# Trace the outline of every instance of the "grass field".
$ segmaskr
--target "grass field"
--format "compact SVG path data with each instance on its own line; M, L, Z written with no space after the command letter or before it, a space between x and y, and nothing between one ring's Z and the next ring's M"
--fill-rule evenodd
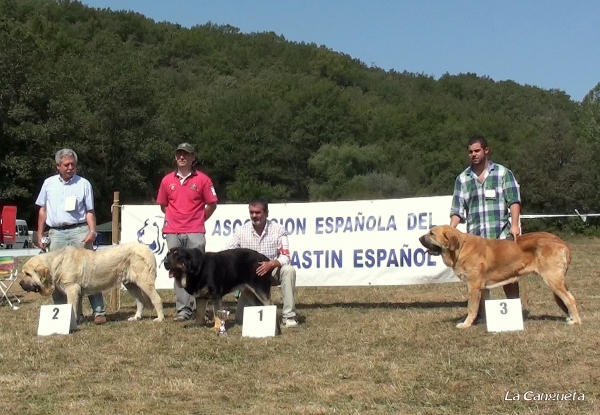
M524 284L530 312L523 332L490 334L483 323L467 330L455 329L455 323L466 315L466 286L461 283L398 287L298 288L298 310L303 324L294 329L286 329L278 338L262 339L241 338L241 326L230 327L228 337L218 337L209 327L191 327L171 321L174 314L173 294L162 292L168 322L153 323L147 311L143 322L126 322L134 312L134 301L124 292L119 312L108 315L109 323L100 327L84 321L78 332L67 336L36 337L40 305L50 301L35 294L23 295L23 307L15 311L0 305L0 414L422 414L599 414L600 334L599 240L572 240L573 260L566 282L578 301L583 326L569 326L539 277L531 276ZM577 393L584 401L534 401L535 393ZM229 295L227 305L234 311L233 297ZM499 298L502 289L494 289L491 296ZM274 291L274 300L280 302L279 290Z

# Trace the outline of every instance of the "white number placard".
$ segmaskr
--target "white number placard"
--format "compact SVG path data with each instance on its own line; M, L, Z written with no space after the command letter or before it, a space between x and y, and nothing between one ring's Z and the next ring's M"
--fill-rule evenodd
M55 334L68 334L73 331L77 330L77 324L73 308L71 304L62 304L58 305L42 305L40 309L40 315L38 327L38 336L43 336Z
M270 305L268 306L250 306L244 307L242 337L271 337L275 336L276 329L277 307L276 305Z
M517 299L505 299L485 300L486 323L488 332L520 331L524 329L521 300L518 297Z

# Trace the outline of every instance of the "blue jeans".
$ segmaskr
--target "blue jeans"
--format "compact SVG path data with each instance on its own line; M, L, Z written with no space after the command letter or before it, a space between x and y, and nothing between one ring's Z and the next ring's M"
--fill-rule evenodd
M59 230L51 229L49 232L50 241L49 250L51 252L67 246L71 246L89 249L92 249L92 245L84 245L82 241L89 232L90 230L87 224L79 227L65 230ZM99 315L106 315L102 293L97 294L89 295L88 298L95 317ZM65 294L57 289L55 289L52 295L54 304L67 304L67 298ZM79 320L79 315L75 317Z

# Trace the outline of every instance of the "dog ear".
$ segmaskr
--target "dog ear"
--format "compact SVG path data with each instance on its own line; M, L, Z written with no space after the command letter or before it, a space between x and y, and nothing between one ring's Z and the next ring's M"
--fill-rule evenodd
M50 277L50 271L48 266L44 264L40 264L34 268L34 272L38 275L42 284L46 285L48 280Z
M34 272L38 275L41 285L42 285L41 292L42 295L47 295L51 293L55 289L54 283L49 267L45 264L39 264L34 268Z
M172 248L169 250L167 255L170 256L173 261L176 262L178 261L180 256L178 247L174 247L176 248Z
M455 235L451 235L448 239L449 246L448 244L448 246L449 250L454 251L455 251L459 250L460 246L460 239Z

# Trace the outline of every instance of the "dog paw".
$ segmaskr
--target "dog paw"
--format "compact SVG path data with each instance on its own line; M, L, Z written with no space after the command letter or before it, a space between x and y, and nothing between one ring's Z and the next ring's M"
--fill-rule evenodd
M135 316L135 315L133 316L129 318L128 317L128 321L136 321L141 320L141 317Z
M156 317L158 318L154 318L153 321L156 322L164 322L164 318L162 317Z
M471 324L467 324L466 322L461 322L456 325L457 328L462 329L471 327Z

